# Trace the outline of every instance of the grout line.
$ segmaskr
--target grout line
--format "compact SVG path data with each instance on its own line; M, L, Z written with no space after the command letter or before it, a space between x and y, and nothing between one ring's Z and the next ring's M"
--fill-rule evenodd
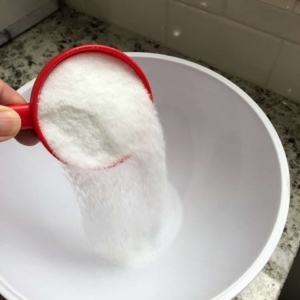
M277 9L277 10L292 14L294 14L293 11L293 10L295 6L293 6L293 8L291 10L280 7L277 6L266 2L264 2L260 0L253 0L261 4L262 5L268 6L274 8L272 9ZM297 4L298 0L296 2Z
M278 49L273 63L270 69L269 73L267 77L264 85L268 88L268 84L271 76L273 72L277 61L280 53L283 46L283 44L284 40L282 38L279 42Z
M228 18L226 16L222 16L222 14L219 14L213 11L205 10L196 5L188 3L187 4L184 0L180 1L182 0L174 0L175 3L181 4L181 5L194 10L199 11L206 14L210 14L214 16L223 17L224 19Z

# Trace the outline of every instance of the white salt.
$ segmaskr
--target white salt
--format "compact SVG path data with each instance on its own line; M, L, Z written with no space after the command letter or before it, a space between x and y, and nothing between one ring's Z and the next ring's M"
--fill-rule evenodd
M156 118L155 114L148 114L149 110L155 109L142 82L128 65L110 56L93 53L77 54L65 60L51 72L44 84L39 97L38 113L39 125L49 145L60 160L70 165L85 168L97 168L110 166L137 151L143 143L149 127Z
M162 250L172 242L178 231L181 220L181 206L176 192L168 181L166 164L164 135L155 108L141 81L131 69L123 63L106 55L92 54L81 54L64 61L50 76L43 88L40 99L39 112L40 123L44 134L58 157L68 163L64 166L68 178L72 184L81 210L84 229L95 251L104 258L115 264L129 266L142 266L157 259ZM129 157L125 162L113 168L99 169L99 165L108 166L125 157Z

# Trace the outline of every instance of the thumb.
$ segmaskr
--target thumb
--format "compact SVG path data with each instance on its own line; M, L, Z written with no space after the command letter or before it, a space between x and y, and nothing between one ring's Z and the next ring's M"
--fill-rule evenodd
M16 136L19 131L21 126L21 120L19 116L14 110L4 106L0 106L0 142L2 142L10 139Z

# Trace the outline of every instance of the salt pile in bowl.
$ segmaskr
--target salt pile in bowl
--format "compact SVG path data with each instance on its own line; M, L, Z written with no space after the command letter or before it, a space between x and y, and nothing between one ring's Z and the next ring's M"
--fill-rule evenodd
M112 263L124 266L141 266L156 260L161 251L173 241L179 229L181 221L181 206L176 191L168 181L165 152L165 142L162 128L156 110L143 83L132 69L120 60L104 54L94 53L81 53L66 59L50 73L42 88L39 98L38 116L41 129L55 155L65 163L64 168L68 178L74 188L81 211L84 229L95 251Z

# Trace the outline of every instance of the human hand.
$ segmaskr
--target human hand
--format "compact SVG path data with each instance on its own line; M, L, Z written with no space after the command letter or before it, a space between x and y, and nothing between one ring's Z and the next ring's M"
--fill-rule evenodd
M27 102L14 90L10 87L0 79L0 142L6 141L10 139L15 137L17 141L24 145L30 146L34 145L38 143L38 139L36 134L34 130L30 129L28 130L24 130L20 131L21 124L21 120L18 114L12 109L5 106L5 105L20 104Z

